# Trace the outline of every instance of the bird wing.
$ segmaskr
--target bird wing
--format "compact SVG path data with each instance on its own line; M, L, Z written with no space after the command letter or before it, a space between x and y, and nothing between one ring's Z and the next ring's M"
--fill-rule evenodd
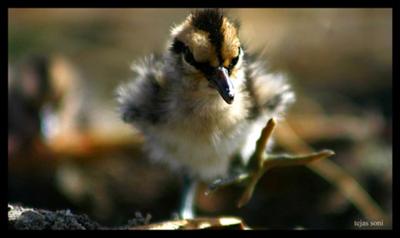
M120 114L123 120L128 123L140 122L151 123L155 123L159 121L162 114L160 110L160 102L162 99L162 90L164 78L163 77L163 60L158 56L152 55L139 62L132 64L132 69L135 74L134 80L132 80L127 83L120 86L117 90L117 99L118 101Z
M257 118L259 115L267 113L272 117L280 118L287 108L287 107L295 101L295 95L290 86L286 75L282 73L273 73L267 71L265 63L260 60L255 60L250 57L246 59L247 65L245 74L246 78L246 87L251 99L251 110L250 118Z

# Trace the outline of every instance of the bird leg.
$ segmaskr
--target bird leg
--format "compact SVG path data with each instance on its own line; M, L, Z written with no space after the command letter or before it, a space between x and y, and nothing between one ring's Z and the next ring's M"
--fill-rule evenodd
M245 205L251 198L254 191L255 187L260 179L266 171L274 167L282 167L289 166L304 165L313 161L329 157L335 154L330 150L324 150L317 152L304 155L272 154L268 154L265 152L267 143L272 134L272 132L276 125L276 122L272 117L263 129L259 138L256 143L256 148L247 165L244 169L244 171L230 175L226 178L218 179L211 183L208 188L207 194L216 190L221 187L229 186L229 185L237 183L245 183L245 189L237 204L239 208Z
M180 214L179 214L182 219L193 219L195 215L194 212L194 201L195 201L198 182L193 178L187 175L184 175L184 179L183 190L182 199L180 209Z

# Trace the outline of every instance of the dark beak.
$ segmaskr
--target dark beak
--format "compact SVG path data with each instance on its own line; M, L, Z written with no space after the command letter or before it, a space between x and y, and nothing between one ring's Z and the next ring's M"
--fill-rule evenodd
M215 72L209 79L210 83L217 89L219 93L226 103L230 104L233 102L235 93L233 84L228 74L228 70L226 68L222 67L218 67Z

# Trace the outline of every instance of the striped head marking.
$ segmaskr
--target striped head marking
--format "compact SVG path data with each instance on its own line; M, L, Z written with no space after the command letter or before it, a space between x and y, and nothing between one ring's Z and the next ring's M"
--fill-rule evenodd
M189 15L182 24L173 29L172 34L174 38L171 50L174 54L181 55L185 63L192 66L195 70L207 79L212 87L216 88L224 100L228 103L232 103L234 96L234 84L233 80L235 75L235 67L241 57L241 51L237 28L222 14L222 11L214 9L197 11Z

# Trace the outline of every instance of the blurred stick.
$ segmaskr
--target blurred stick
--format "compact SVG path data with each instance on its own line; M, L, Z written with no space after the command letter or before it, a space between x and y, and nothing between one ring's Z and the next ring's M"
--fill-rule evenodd
M376 114L372 113L360 116L342 114L336 115L331 115L327 117L322 114L311 113L306 115L294 115L286 119L286 120L303 140L308 142L324 140L334 140L344 138L349 139L352 141L359 141L376 135L383 130L384 125L383 118Z
M337 188L365 217L371 220L383 220L386 222L390 221L379 206L361 186L358 182L339 166L330 160L319 160L306 166L329 182ZM314 150L307 144L296 134L288 123L284 121L280 123L281 127L277 136L280 144L289 150L296 153L308 153Z
M89 157L106 153L120 150L124 148L133 148L133 145L142 143L142 138L138 137L130 136L132 137L114 135L106 136L100 136L95 133L63 133L54 138L46 142L47 146L53 153L57 155L75 156L82 157L80 156Z
M137 226L127 229L132 230L193 230L205 229L236 230L247 230L251 229L239 218L235 217L219 217L213 218L201 217L191 219L187 219L171 221L167 221L163 222L140 226Z

